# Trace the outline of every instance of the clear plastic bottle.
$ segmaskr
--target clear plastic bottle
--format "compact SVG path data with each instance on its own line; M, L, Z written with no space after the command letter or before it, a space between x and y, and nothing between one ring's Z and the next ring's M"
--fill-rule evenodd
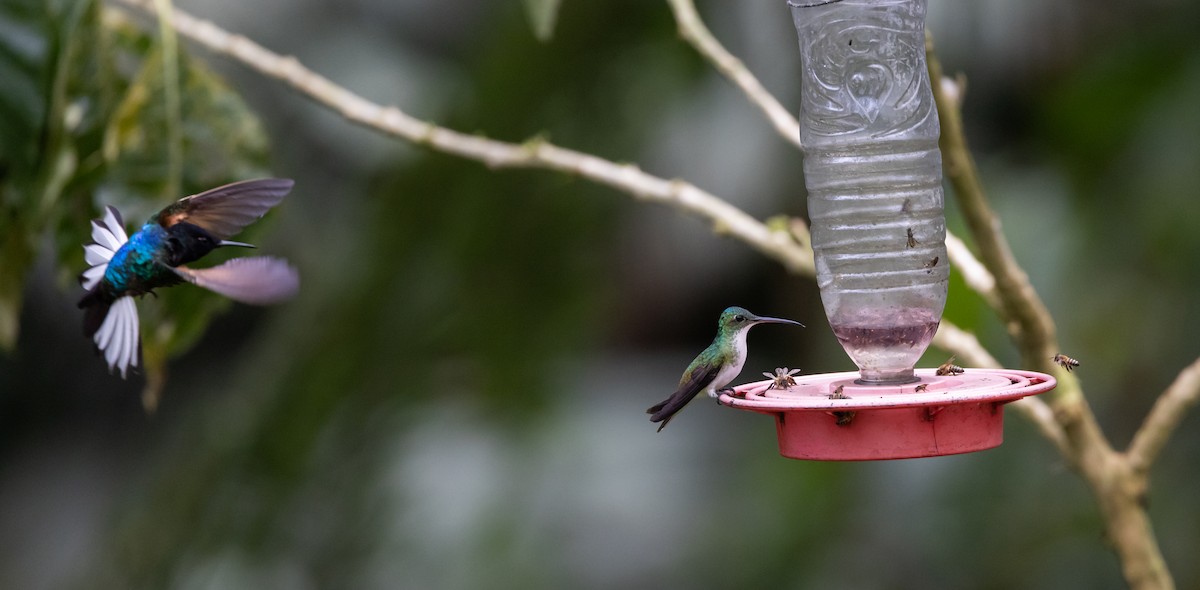
M944 309L949 272L946 248L938 117L929 84L924 49L925 0L790 0L790 5L799 39L802 64L801 140L818 284L830 326L850 357L859 366L863 384L891 384L915 381L913 367L932 339Z

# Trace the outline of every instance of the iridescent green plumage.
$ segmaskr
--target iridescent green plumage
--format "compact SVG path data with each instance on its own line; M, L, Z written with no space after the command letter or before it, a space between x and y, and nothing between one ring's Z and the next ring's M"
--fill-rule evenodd
M757 316L742 307L729 307L721 314L718 324L718 332L713 342L694 359L682 376L675 392L665 400L648 409L652 422L661 422L658 431L662 430L675 414L703 390L711 397L716 397L719 391L733 381L742 370L747 354L746 338L750 328L761 323L786 323L803 326L799 322L778 318Z

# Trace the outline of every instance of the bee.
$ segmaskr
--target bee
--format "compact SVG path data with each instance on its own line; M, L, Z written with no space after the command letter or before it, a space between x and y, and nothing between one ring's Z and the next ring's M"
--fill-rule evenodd
M1080 362L1077 360L1060 353L1056 355L1052 358L1052 361L1070 372L1075 368L1080 366Z
M937 368L936 375L940 376L955 375L960 375L966 371L960 366L953 364L956 356L953 356Z
M765 376L773 380L772 384L768 386L768 389L785 389L797 385L793 377L796 374L800 372L800 369L788 369L786 366L781 368L776 368L774 374L766 372L761 373Z
M927 391L927 384L920 384L915 387L914 392L922 392L922 393Z
M926 274L932 274L934 267L939 263L940 256L935 256L930 260L923 265L924 268L926 268Z
M913 248L917 246L918 242L915 238L913 230L911 227L907 229L907 243L906 241L907 248Z
M831 399L850 399L843 393L844 385L840 385L828 396L830 400Z

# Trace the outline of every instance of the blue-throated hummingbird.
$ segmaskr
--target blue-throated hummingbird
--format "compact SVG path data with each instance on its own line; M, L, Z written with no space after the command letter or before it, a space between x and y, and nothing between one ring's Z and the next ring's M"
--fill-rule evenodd
M82 274L81 281L87 292L77 305L85 310L84 330L103 354L110 370L117 369L124 378L129 367L137 367L140 345L139 320L133 297L186 281L244 303L267 304L291 297L299 288L297 271L284 260L271 257L235 258L213 268L192 269L185 266L221 246L254 247L248 244L226 240L279 203L293 187L293 181L288 179L260 179L233 183L183 198L154 215L135 233L127 239L120 213L109 205L103 217L92 221L92 243L85 245L85 260L91 267Z
M704 390L710 397L714 397L740 374L747 356L747 335L750 328L760 323L784 323L804 326L798 322L786 319L758 316L741 307L728 307L720 316L717 335L713 342L693 360L681 378L677 389L670 397L648 409L652 422L661 422L657 431L662 430L675 414L679 411L699 393Z

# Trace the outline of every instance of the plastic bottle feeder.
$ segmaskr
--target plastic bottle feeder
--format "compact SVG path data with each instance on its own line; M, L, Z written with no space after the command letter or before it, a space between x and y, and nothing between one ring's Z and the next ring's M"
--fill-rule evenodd
M939 326L948 289L949 263L946 250L938 118L927 73L924 46L925 0L793 0L789 2L798 33L803 73L800 124L817 283L832 331L860 372L797 376L795 385L766 381L744 385L719 399L724 405L776 416L781 454L790 458L824 460L861 460L924 457L979 451L1000 445L1003 437L1003 405L1053 388L1057 381L1047 374L1013 370L966 369L963 373L939 376L934 369L913 370Z

